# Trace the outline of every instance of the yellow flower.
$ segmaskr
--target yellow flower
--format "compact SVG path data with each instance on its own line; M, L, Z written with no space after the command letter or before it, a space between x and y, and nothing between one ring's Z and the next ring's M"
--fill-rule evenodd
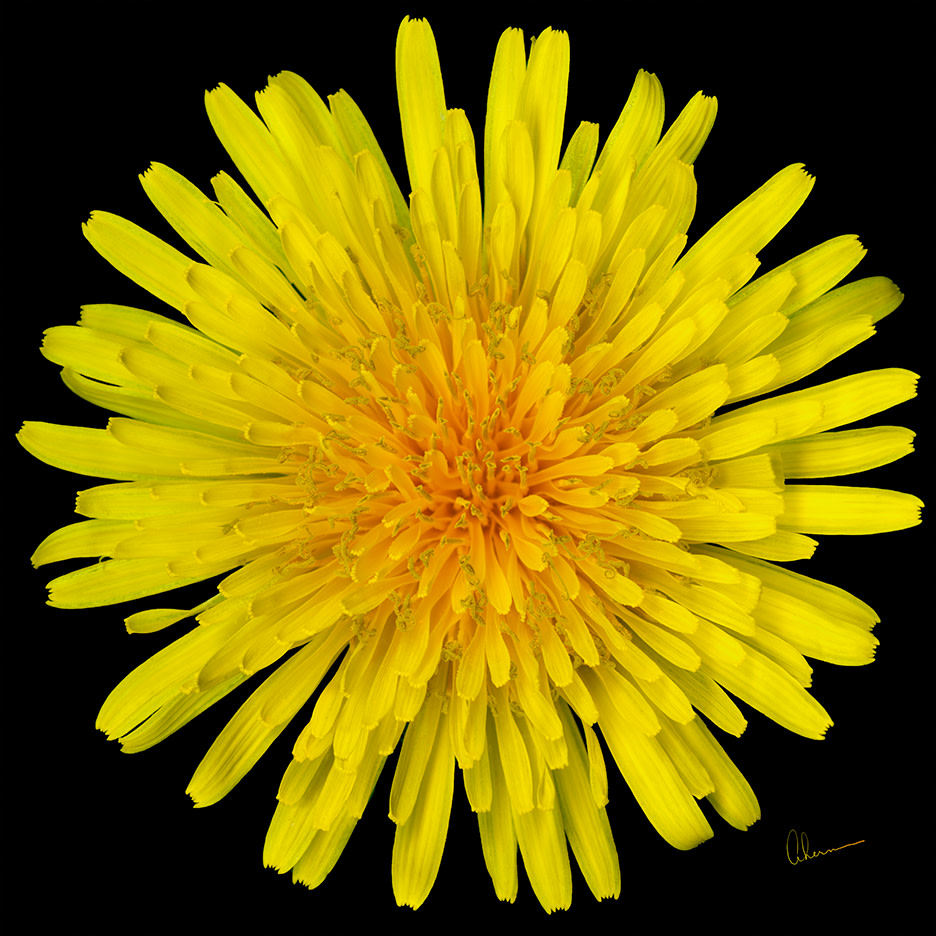
M102 430L26 423L20 441L48 464L120 482L80 492L77 512L91 519L58 530L38 547L35 564L91 556L93 564L52 581L50 604L67 608L105 605L223 576L215 595L191 610L149 609L126 619L130 632L152 632L195 616L197 626L131 673L104 702L98 725L131 752L153 746L261 670L254 689L198 766L188 791L199 806L216 802L232 789L317 691L312 718L299 729L266 842L264 862L315 888L333 867L368 801L386 758L399 748L389 803L396 830L391 871L397 903L418 907L430 892L443 853L458 764L498 898L516 897L518 843L532 887L546 910L570 906L568 841L595 896L618 896L621 878L607 813L606 748L653 826L675 847L688 850L713 835L698 799L739 829L759 818L757 799L706 724L739 736L746 723L731 694L802 736L820 738L832 721L807 692L811 671L801 654L846 666L872 660L874 612L852 595L774 564L809 557L817 543L806 534L883 532L917 524L920 501L889 490L801 483L875 468L911 451L912 432L894 427L833 431L913 397L916 376L899 369L874 371L747 403L804 378L861 341L902 299L895 285L877 276L836 288L865 252L854 236L833 239L756 278L757 254L800 208L813 182L799 165L780 171L686 251L696 194L692 165L715 119L715 100L697 94L662 138L662 92L655 76L642 72L599 155L597 125L582 122L560 157L570 48L564 32L543 31L527 59L521 32L509 29L497 47L488 102L480 185L473 132L461 110L446 108L435 42L426 22L404 20L397 42L397 80L411 195L406 202L365 119L345 91L323 100L296 74L279 74L258 98L261 120L224 85L207 95L209 118L257 200L223 172L213 180L213 201L164 165L143 174L146 194L203 261L196 262L124 219L96 212L85 227L90 243L120 271L183 314L192 327L154 313L103 304L84 308L80 325L48 330L43 350L77 394L119 414Z

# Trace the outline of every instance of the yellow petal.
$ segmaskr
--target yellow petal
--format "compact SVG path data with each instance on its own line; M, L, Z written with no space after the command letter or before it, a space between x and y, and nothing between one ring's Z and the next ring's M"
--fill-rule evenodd
M327 638L307 645L276 670L250 697L238 710L219 735L197 768L187 790L198 806L207 806L220 800L235 786L259 759L317 688L320 681L345 645L348 636L337 629Z
M446 110L441 71L435 40L428 21L406 17L400 27L397 39L396 59L397 89L411 192L421 188L429 191L434 153L443 144L443 124Z
M523 814L514 813L514 824L528 878L536 896L547 913L560 909L568 909L571 904L572 890L571 871L566 844L561 810L557 807L553 809L534 809Z
M912 452L915 433L907 429L896 427L875 427L875 428L823 433L781 443L770 448L781 458L783 475L786 479L832 477L860 472L887 464Z
M872 534L904 529L919 524L922 501L912 495L880 489L821 485L790 485L784 491L784 512L777 520L778 529L823 534Z
M425 901L438 873L447 834L452 801L454 778L454 761L446 715L439 717L435 738L429 740L429 756L413 808L405 822L398 824L394 841L391 871L394 893L398 906L409 906L416 909Z

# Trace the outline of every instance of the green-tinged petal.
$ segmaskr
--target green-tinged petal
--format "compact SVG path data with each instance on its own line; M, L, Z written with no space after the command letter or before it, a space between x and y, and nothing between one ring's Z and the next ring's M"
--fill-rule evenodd
M865 471L894 461L912 452L915 433L907 429L889 426L834 432L825 432L771 446L769 450L781 458L783 476L788 479L833 477Z
M792 165L778 173L707 232L687 253L675 267L685 275L687 283L696 283L705 277L707 271L717 269L722 262L743 253L758 253L793 216L806 199L815 180L804 172L802 165Z
M634 168L639 169L659 139L664 119L664 104L662 86L655 74L639 70L625 106L612 129L595 165L595 169L602 173L602 191L608 192L617 186L627 171L628 163L632 163ZM601 203L593 203L596 209L603 207Z
M777 528L818 534L871 534L904 529L921 523L922 501L912 495L882 489L819 485L791 485L786 487L784 494L784 512L777 520Z
M755 558L744 557L717 547L697 547L697 551L719 558L760 579L764 585L813 605L834 616L869 630L879 621L878 616L867 604L842 589L830 584L817 581L806 576Z
M576 130L565 151L559 166L560 170L568 170L571 174L572 187L568 205L574 206L577 202L585 183L591 172L597 150L599 129L597 124L583 121Z
M205 711L236 688L247 678L246 674L235 674L226 681L205 692L191 693L181 692L164 704L139 726L120 738L121 750L126 753L135 753L148 749L164 740L187 724L198 715Z
M725 379L728 369L723 365L714 365L698 373L689 376L653 396L643 407L647 413L671 407L677 414L677 421L674 430L689 427L705 418L702 414L714 412L727 398L731 390Z
M777 344L785 344L800 341L810 333L819 332L824 328L846 319L869 317L872 324L876 324L900 306L904 297L899 288L889 279L880 276L866 278L828 291L812 302L795 310L791 315L790 327Z
M762 539L745 541L739 540L731 541L731 547L735 550L746 555L762 559L787 562L810 558L814 553L819 542L802 534L786 531L779 531Z
M242 245L243 240L237 227L219 207L186 179L165 165L154 163L140 177L145 191L159 211L187 243L208 262L221 269L233 272L229 259L233 250Z
M770 356L777 364L776 376L766 381L758 381L755 387L749 392L739 390L732 399L741 399L756 394L763 394L796 381L815 372L828 363L870 337L875 333L870 318L857 318L832 325L825 329L815 331L806 339L771 349Z
M205 99L208 115L217 136L264 207L278 194L296 202L300 201L300 192L283 160L282 154L271 134L254 112L225 85L221 84L215 89L206 93Z
M97 721L97 727L113 739L125 735L175 697L193 688L195 678L201 665L243 622L237 615L231 615L225 620L219 620L213 627L198 627L157 653L135 669L112 691L102 706Z
M125 619L125 625L129 633L151 633L163 629L189 617L193 617L223 601L223 596L218 594L190 610L168 609L150 609L132 614Z
M807 688L811 686L813 671L802 655L792 644L775 634L758 627L753 634L743 635L740 639L743 644L761 654L778 665L788 673L803 687Z
M46 537L36 550L31 558L33 565L37 567L46 563L76 558L113 556L119 542L136 532L133 522L126 520L92 520L69 525L58 530Z
M110 559L77 570L52 580L48 585L50 606L64 608L80 608L99 607L158 594L208 579L231 567L209 567L201 574L186 576L173 573L164 559L154 558Z
M337 629L305 646L272 674L238 710L219 735L196 770L187 790L197 806L207 806L222 799L247 773L308 699L345 645L348 636Z
M797 391L744 406L727 414L715 417L705 429L692 431L691 435L699 439L709 458L714 460L746 453L756 447L761 440L776 442L812 435L850 423L882 411L916 396L917 375L905 370L893 368L857 374L804 390Z
M284 272L298 288L300 281L286 259L276 227L244 190L239 183L225 172L221 172L212 178L211 183L218 202L225 213L238 227L245 242L271 263Z
M131 222L107 212L95 211L84 226L84 234L97 251L117 269L139 285L179 311L194 296L186 278L193 261L175 249Z
M82 474L118 480L167 480L182 476L189 467L202 462L205 475L266 473L278 474L275 463L266 459L257 459L251 449L233 449L226 443L190 432L159 428L139 422L130 429L128 421L112 420L107 430L100 430L40 423L26 423L18 435L19 442L32 454L49 464ZM160 454L155 441L160 436L167 446L177 449L178 454ZM243 453L240 459L233 455L236 450ZM153 446L145 445L148 439L153 439Z
M78 396L104 409L135 419L159 425L200 432L207 432L220 437L235 440L239 438L238 433L230 428L207 422L201 417L208 414L199 411L198 415L191 415L178 411L157 397L152 388L140 389L112 386L87 379L67 368L62 371L62 379L66 386Z
M74 326L62 326L46 330L41 351L48 359L65 367L77 370L84 375L99 381L124 385L134 385L143 390L145 384L140 383L121 361L122 353L127 345L127 339L91 328Z
M770 588L765 588L755 613L758 626L775 634L787 641L807 656L841 665L863 665L872 660L878 641L866 628L840 618L796 596Z
M144 342L150 340L150 329L156 326L186 333L193 339L207 345L214 344L195 331L171 318L152 312L122 305L108 304L90 304L82 306L79 324L84 328L136 342ZM59 362L75 367L85 373L82 358L72 361ZM218 349L219 356L223 349Z
M344 90L329 96L329 104L337 127L346 143L348 152L355 154L366 152L374 157L382 170L387 187L390 192L395 221L404 230L408 230L410 226L409 213L398 183L394 176L369 124L355 102Z
M824 242L766 273L735 294L729 302L741 320L738 324L747 324L743 310L751 311L759 306L764 290L775 288L778 280L790 281L780 311L790 317L817 299L837 284L860 262L866 251L854 235L843 235Z

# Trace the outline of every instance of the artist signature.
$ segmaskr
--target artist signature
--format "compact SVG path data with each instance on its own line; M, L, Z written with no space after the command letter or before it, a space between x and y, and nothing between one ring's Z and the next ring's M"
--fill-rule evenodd
M797 833L795 829L789 831L786 842L786 851L788 863L795 865L813 858L862 843L866 840L861 840L832 848L821 850L809 851L809 841L806 833Z

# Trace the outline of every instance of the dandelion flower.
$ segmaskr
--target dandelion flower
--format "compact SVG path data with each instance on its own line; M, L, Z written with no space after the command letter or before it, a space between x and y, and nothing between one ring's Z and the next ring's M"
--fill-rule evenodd
M397 41L397 81L410 193L405 199L363 115L345 91L323 99L297 74L280 73L257 98L259 116L222 84L206 96L211 123L254 195L222 171L209 197L165 165L153 165L141 179L155 206L201 259L187 256L123 218L95 211L84 233L106 260L188 320L108 304L85 307L79 325L48 330L43 349L74 393L116 413L104 430L27 422L20 442L49 465L114 481L78 494L79 522L52 533L36 550L35 565L87 556L93 562L50 583L50 604L65 608L96 607L220 578L215 594L193 608L143 610L126 619L130 633L150 633L194 619L193 626L124 679L102 706L98 726L130 752L150 748L247 681L253 688L200 763L187 790L200 807L224 798L287 727L296 737L263 852L265 863L315 888L338 861L389 756L397 752L390 795L393 887L398 904L419 907L431 891L445 846L457 767L478 822L484 858L498 898L513 901L518 889L517 846L535 894L548 911L571 904L570 846L595 897L618 896L621 871L607 815L607 751L652 825L674 848L690 849L713 835L700 800L740 830L759 818L756 796L712 732L740 735L747 724L733 696L806 738L822 738L832 721L810 694L808 657L850 666L872 660L874 611L850 594L786 568L816 549L810 534L870 534L918 524L921 502L908 494L826 481L891 462L912 450L912 433L899 427L842 428L913 397L915 374L880 369L777 394L867 338L903 298L891 281L875 277L839 286L865 252L855 237L836 237L759 276L757 255L803 204L814 180L797 164L779 172L687 249L696 193L692 165L715 119L715 100L697 94L662 137L663 95L656 77L642 71L599 154L598 125L583 121L562 151L570 47L565 33L545 29L527 55L522 33L508 29L496 48L481 155L464 112L447 108L434 39L425 21L404 20ZM315 697L307 724L290 722Z

